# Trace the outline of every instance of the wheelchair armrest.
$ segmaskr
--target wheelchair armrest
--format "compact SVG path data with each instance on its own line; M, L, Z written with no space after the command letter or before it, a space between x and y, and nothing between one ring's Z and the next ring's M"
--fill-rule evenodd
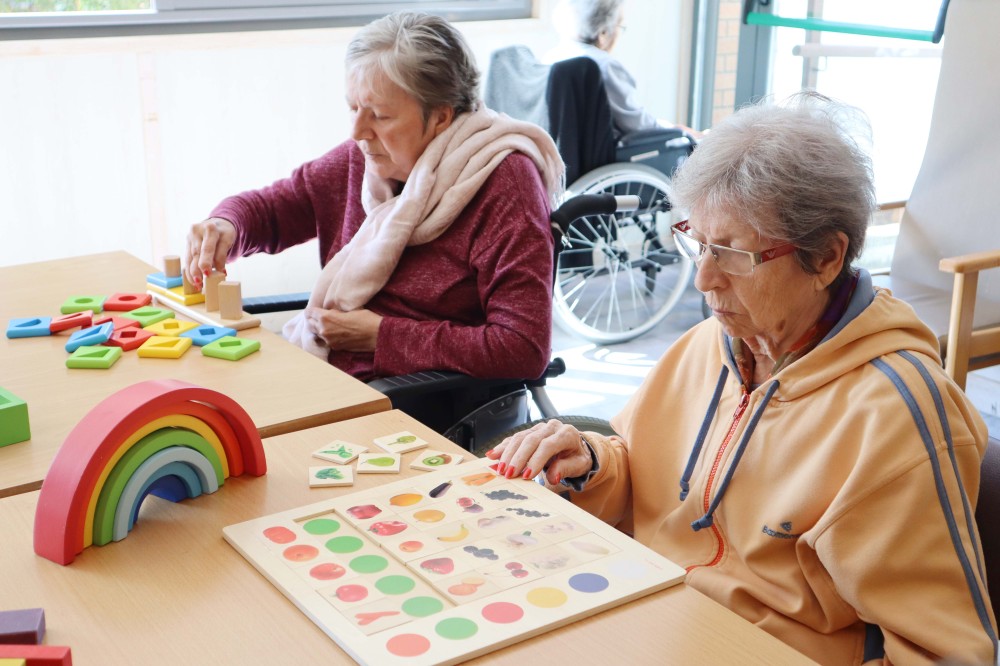
M566 366L562 359L557 357L551 361L542 376L535 380L501 379L487 379L471 377L462 373L447 371L428 371L374 379L367 384L390 398L442 392L476 387L483 388L521 383L531 386L543 386L547 378L556 377L565 372Z
M306 307L310 295L308 292L280 294L243 298L243 310L249 314L257 314L300 310Z
M656 127L627 133L619 139L619 147L626 148L638 145L647 145L653 143L659 143L670 144L670 147L694 144L693 138L680 128L666 128Z

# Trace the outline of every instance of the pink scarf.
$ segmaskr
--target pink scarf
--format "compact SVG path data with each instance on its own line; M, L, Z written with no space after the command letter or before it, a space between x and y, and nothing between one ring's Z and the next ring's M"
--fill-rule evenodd
M362 308L389 280L406 246L429 243L444 233L476 194L497 165L511 152L518 151L531 158L544 181L551 205L555 206L563 188L564 167L553 140L538 126L497 113L480 104L477 110L458 116L446 130L432 140L416 163L401 192L393 197L391 182L366 172L362 186L362 201L367 217L353 238L324 267L311 294L309 306L348 311ZM288 340L326 360L329 350L307 325L301 312L284 326L283 333Z

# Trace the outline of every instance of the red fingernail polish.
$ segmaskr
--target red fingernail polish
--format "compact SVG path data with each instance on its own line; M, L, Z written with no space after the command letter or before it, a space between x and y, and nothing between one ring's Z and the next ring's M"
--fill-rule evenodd
M530 468L526 468L522 476L523 479L529 479L533 476L532 472Z
M562 478L560 473L556 473L555 477L554 484L558 484L561 482Z
M500 462L497 471L501 475L505 473L506 469L506 463Z
M507 468L507 470L505 474L506 478L510 479L514 477L515 473L515 467L512 466Z
M494 450L493 449L489 449L491 450L486 451L484 455L488 458L492 455Z
M498 471L499 463L495 463L495 464L488 466L492 469L496 471L497 469Z

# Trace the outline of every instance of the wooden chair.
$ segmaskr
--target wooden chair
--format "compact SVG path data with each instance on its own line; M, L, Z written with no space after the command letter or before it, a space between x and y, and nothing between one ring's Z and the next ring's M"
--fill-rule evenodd
M1000 271L985 272L1000 265L1000 189L994 164L1000 151L1000 127L995 116L1000 104L1000 78L984 73L983 65L1000 61L1000 40L989 26L1000 26L1000 3L990 0L952 0L948 11L940 72L927 145L921 167L911 195L904 208L888 282L884 282L896 296L909 302L939 337L948 374L964 389L968 371L1000 364Z

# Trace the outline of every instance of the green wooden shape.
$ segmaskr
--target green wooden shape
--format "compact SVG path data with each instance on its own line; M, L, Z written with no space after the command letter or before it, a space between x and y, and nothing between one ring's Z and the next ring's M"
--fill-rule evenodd
M849 34L933 42L935 35L934 31L847 23L814 18L801 18L783 17L772 14L749 12L746 18L746 23L750 25L761 25L775 27L786 27L817 31L835 32Z
M27 404L24 400L19 398L7 390L0 388L0 447L1 447L31 439Z
M71 368L94 369L108 369L118 361L122 355L121 347L91 346L85 346L78 347L66 360L66 367Z
M202 347L202 355L234 361L239 360L260 349L260 342L256 340L243 339L232 336L225 336Z
M172 446L185 446L194 449L205 456L213 466L219 486L223 485L225 479L222 464L214 448L200 434L181 428L167 427L153 432L136 442L118 461L110 472L101 489L95 510L93 528L93 544L98 545L105 545L113 540L113 532L115 512L123 491L128 481L142 463L157 452Z
M72 296L64 302L60 309L61 314L71 314L88 310L92 310L95 314L103 311L103 305L107 297L105 296L84 296Z
M138 321L142 327L144 327L174 317L175 313L171 310L149 306L145 306L128 312L123 312L120 316Z

